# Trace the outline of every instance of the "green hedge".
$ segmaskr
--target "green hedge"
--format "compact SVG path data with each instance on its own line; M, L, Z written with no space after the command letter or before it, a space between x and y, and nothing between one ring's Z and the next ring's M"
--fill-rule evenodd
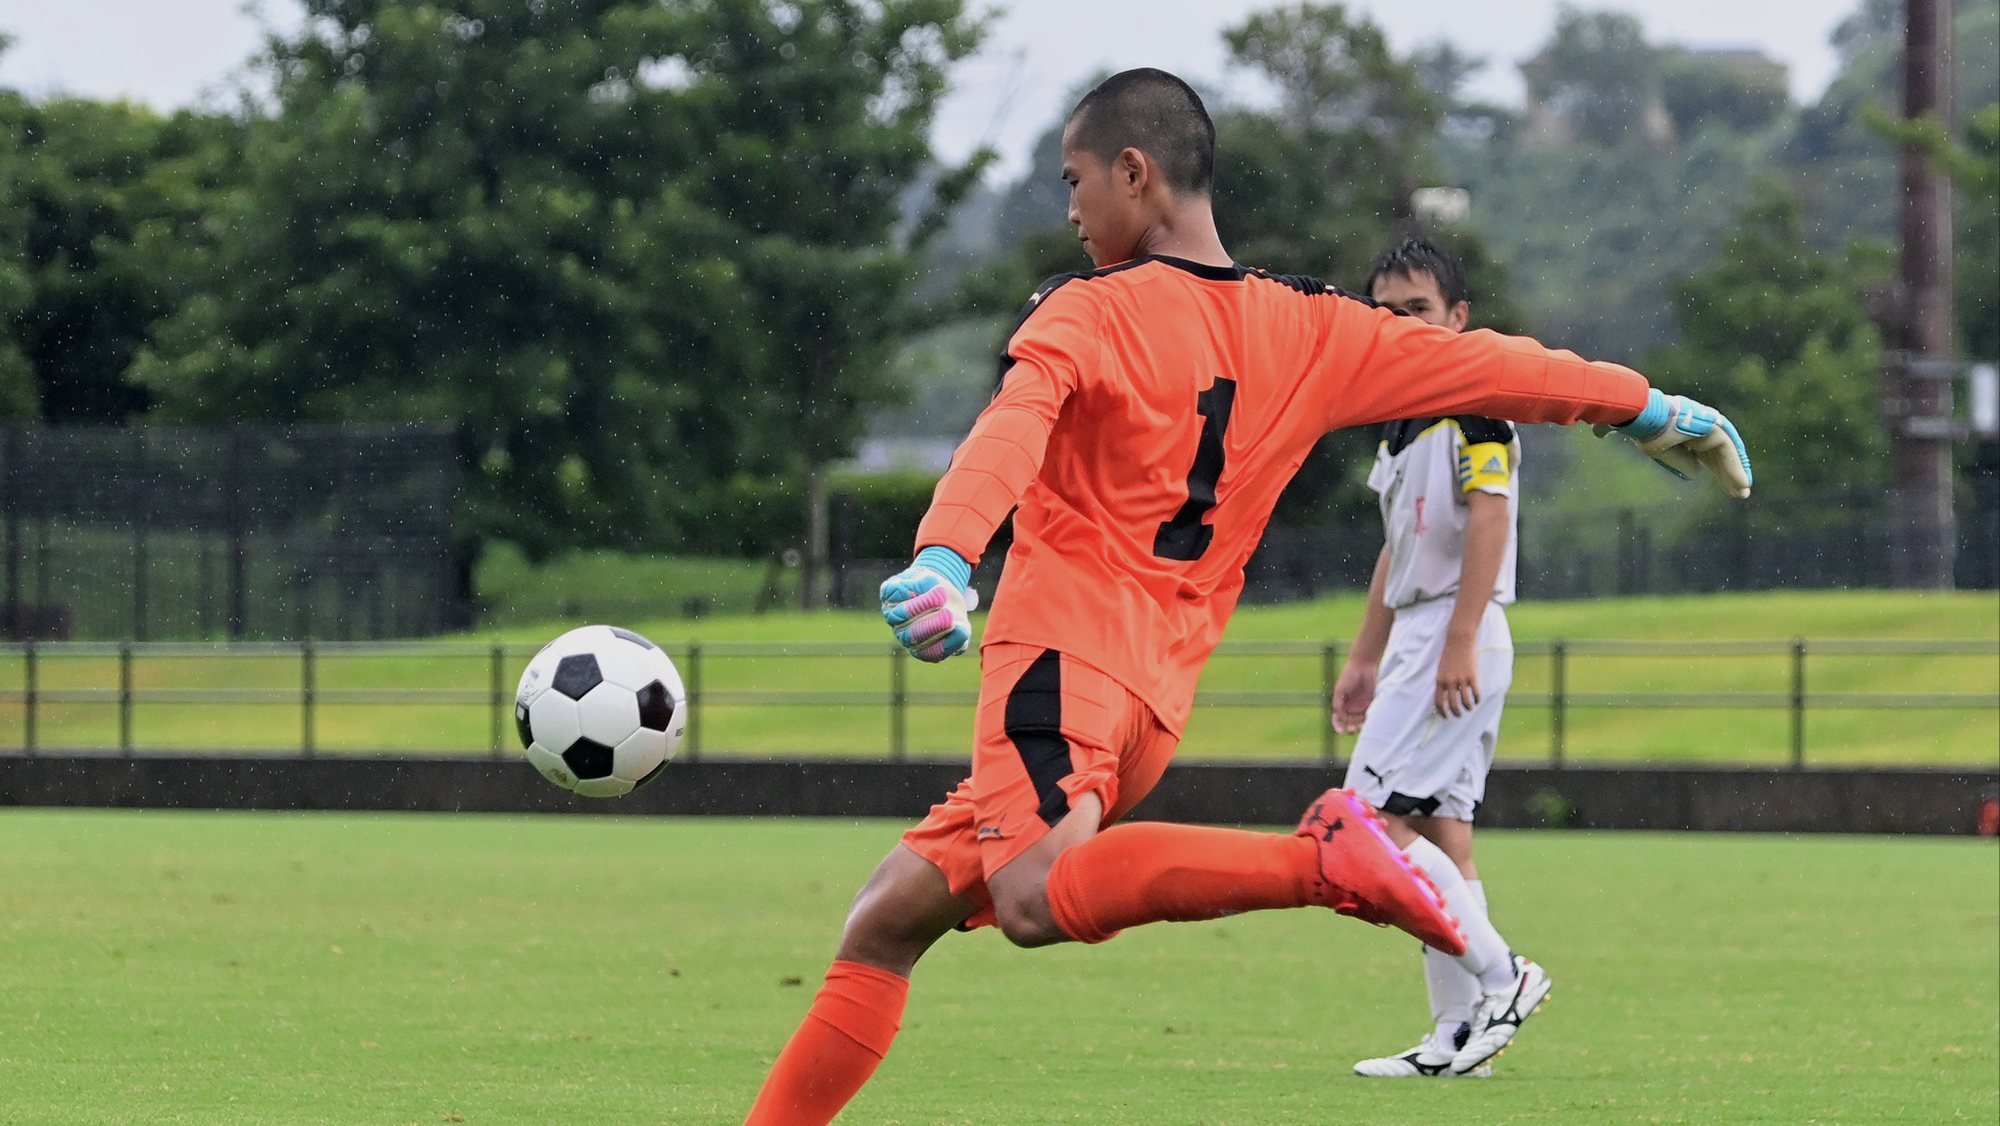
M806 528L805 491L802 479L737 478L708 498L700 515L685 521L683 554L760 558L803 544ZM929 505L936 478L927 474L907 473L886 475L836 475L830 485L830 520L834 551L855 558L894 558L909 554L917 525Z

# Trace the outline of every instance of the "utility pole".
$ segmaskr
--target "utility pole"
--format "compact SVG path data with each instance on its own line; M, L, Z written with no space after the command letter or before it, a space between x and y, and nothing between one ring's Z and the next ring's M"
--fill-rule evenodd
M1957 537L1953 508L1953 322L1951 199L1949 179L1920 145L1904 143L1901 160L1901 285L1894 345L1883 371L1884 414L1891 441L1894 472L1894 507L1891 570L1893 585L1902 588L1941 589L1952 588ZM1912 122L1928 117L1950 127L1952 0L1905 0L1904 118Z

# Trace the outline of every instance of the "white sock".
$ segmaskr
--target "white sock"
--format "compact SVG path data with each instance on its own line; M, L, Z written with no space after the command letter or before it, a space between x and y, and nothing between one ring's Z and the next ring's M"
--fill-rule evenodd
M1483 992L1477 978L1459 965L1458 960L1434 948L1424 946L1423 961L1426 985L1434 1021L1440 1042L1449 1045L1461 1025L1470 1023L1475 1009L1482 999Z
M1461 1037L1469 1034L1470 1026L1469 1021L1440 1022L1436 1025L1433 1041L1437 1048L1447 1052L1453 1052L1465 1046ZM1467 981L1474 981L1467 975L1463 975Z
M1468 941L1467 952L1453 959L1457 965L1476 978L1482 991L1496 990L1511 984L1516 978L1509 947L1488 920L1483 894L1476 894L1450 858L1428 839L1418 837L1405 851L1412 860L1429 875L1443 897L1448 911L1457 917Z
M1490 910L1482 880L1470 880L1465 882L1469 891L1478 904L1482 917L1487 919L1490 927ZM1503 988L1512 984L1518 977L1513 964L1511 947L1506 962L1507 973L1502 978L1495 974L1498 985L1482 986L1482 990L1493 988Z

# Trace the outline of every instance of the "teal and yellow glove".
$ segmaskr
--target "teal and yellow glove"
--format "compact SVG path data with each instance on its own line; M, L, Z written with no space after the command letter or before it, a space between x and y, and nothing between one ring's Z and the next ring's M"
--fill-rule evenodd
M1717 410L1686 397L1665 395L1656 388L1650 389L1647 407L1631 422L1621 425L1596 424L1592 429L1599 438L1614 430L1633 439L1642 451L1680 479L1693 479L1705 466L1727 492L1741 499L1751 494L1752 472L1749 455L1733 424Z
M882 583L880 594L882 613L899 643L916 658L933 664L967 650L971 635L969 612L978 606L977 592L967 587L972 568L970 562L949 549L931 545L922 549L911 566Z

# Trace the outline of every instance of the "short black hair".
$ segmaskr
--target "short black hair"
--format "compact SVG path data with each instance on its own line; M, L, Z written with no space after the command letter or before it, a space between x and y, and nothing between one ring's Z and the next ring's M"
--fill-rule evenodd
M1209 194L1213 183L1216 129L1199 95L1182 79L1156 68L1136 68L1110 76L1083 97L1070 116L1076 146L1108 163L1127 147L1139 149L1155 161L1169 187L1177 193Z
M1448 306L1470 302L1469 286L1463 265L1456 255L1425 238L1410 237L1383 254L1374 264L1363 291L1372 296L1375 284L1380 279L1391 274L1408 278L1419 272L1428 274L1437 284Z

